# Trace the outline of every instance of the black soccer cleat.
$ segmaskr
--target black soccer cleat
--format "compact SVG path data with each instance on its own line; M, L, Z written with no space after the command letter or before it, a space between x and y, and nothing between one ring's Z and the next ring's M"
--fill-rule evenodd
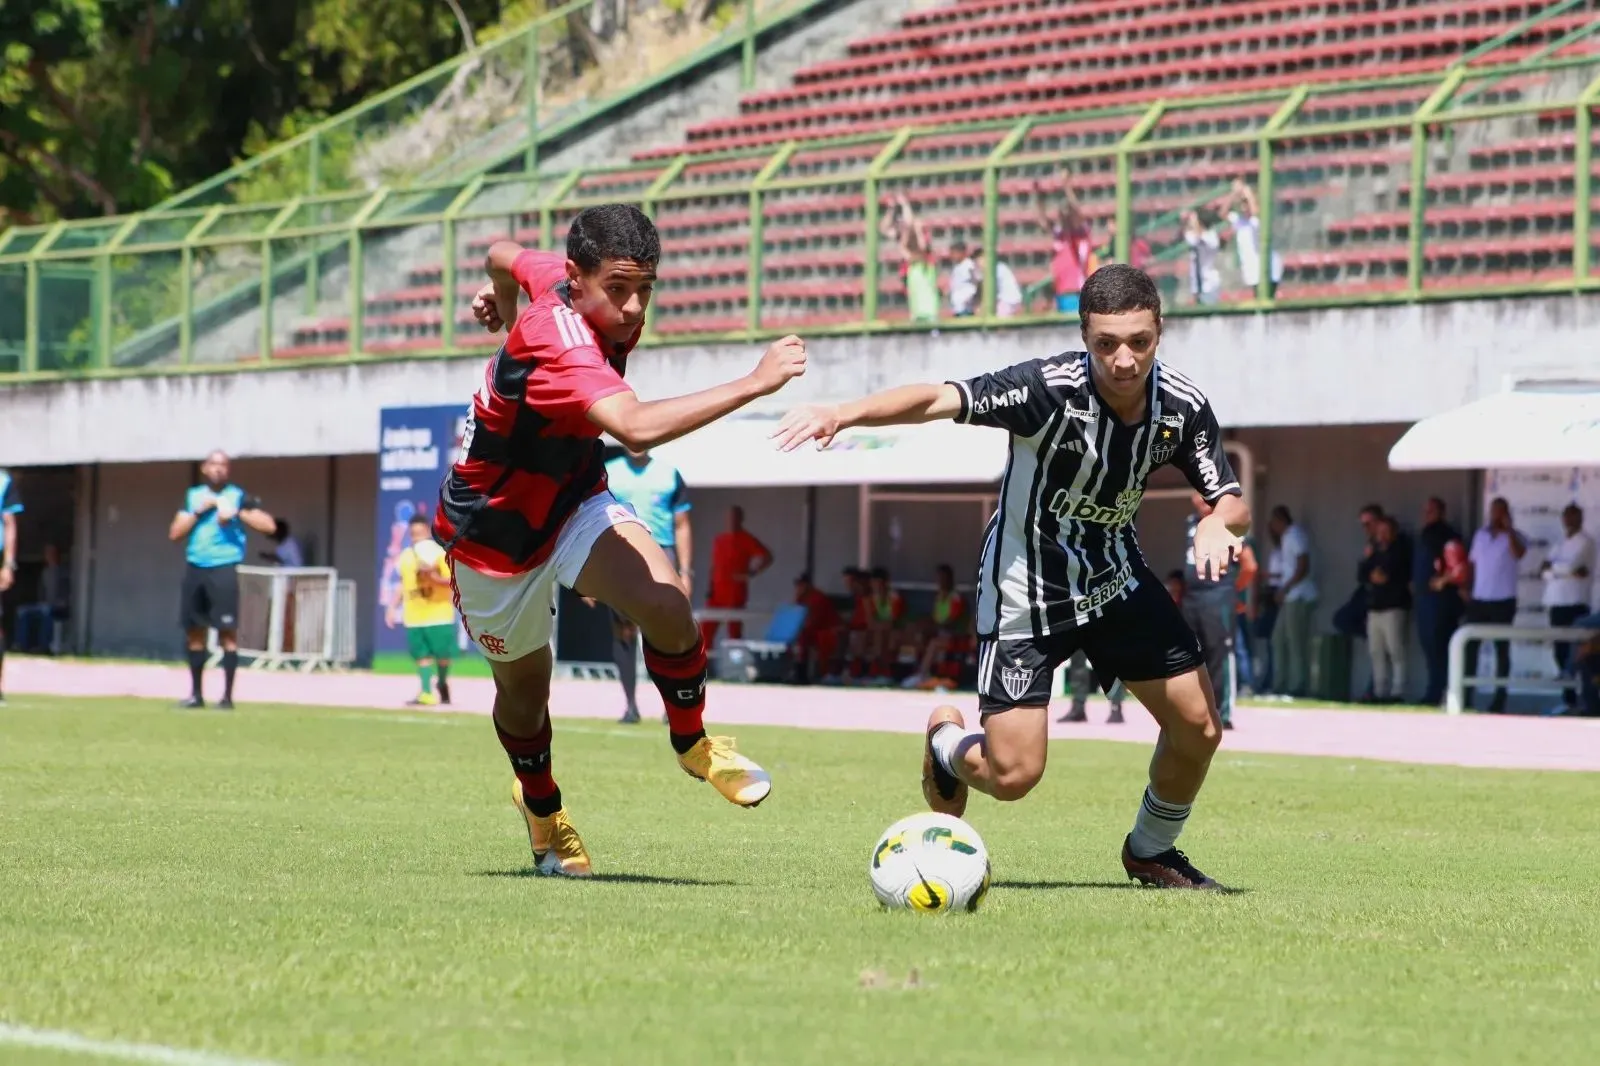
M933 735L945 725L953 724L960 729L965 729L964 718L956 707L940 706L934 710L930 716L925 736L922 787L925 800L932 811L960 818L964 816L969 796L969 786L947 770L940 764L933 751Z
M204 699L198 696L192 696L176 705L177 709L187 709L191 710L200 709L204 709L206 706Z
M1124 868L1129 878L1148 886L1213 891L1224 891L1223 886L1202 873L1177 848L1170 848L1150 858L1137 858L1131 853L1131 835L1125 839L1121 857Z
M442 677L436 681L437 692L440 704L445 705L450 705L452 701L448 684Z
M234 704L231 697L225 697L216 704L217 711L230 711L234 710Z

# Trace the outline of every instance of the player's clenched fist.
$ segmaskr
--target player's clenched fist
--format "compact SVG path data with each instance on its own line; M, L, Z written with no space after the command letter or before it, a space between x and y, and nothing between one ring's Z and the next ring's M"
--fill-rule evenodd
M806 373L806 343L796 335L789 335L773 343L763 355L753 375L762 386L765 394L776 392L792 379Z
M792 409L781 421L777 430L771 435L780 451L788 452L811 440L816 440L819 449L828 447L841 428L838 408L831 406L813 405Z
M514 292L509 299L497 293L496 286L492 282L482 287L475 296L471 306L475 318L490 334L498 331L516 318L516 298Z

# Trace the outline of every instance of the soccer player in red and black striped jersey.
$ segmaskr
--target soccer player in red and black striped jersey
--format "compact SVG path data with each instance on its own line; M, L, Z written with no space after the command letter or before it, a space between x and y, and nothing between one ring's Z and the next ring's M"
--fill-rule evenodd
M660 257L659 238L649 218L630 206L615 204L584 209L571 224L565 255L529 250L506 240L491 246L486 266L491 280L473 300L474 316L491 332L507 327L507 340L489 363L467 424L462 457L443 484L433 532L452 556L456 601L465 627L490 661L496 685L493 719L514 771L514 801L526 821L539 874L588 877L591 858L564 810L551 770L548 701L552 656L549 647L557 582L605 604L637 624L644 640L646 666L666 705L670 738L681 767L739 806L755 807L771 792L770 776L723 737L707 737L702 722L707 665L705 648L677 571L641 521L607 491L601 433L639 453L698 429L779 388L806 369L805 345L793 335L773 343L750 374L712 389L676 398L642 402L623 379L627 357L639 340ZM518 313L522 292L531 302Z

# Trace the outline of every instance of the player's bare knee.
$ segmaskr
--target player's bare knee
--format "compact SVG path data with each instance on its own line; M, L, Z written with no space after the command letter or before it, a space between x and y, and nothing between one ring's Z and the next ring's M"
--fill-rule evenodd
M1172 731L1172 739L1178 750L1191 759L1198 762L1209 761L1220 745L1222 734L1218 717L1208 713L1203 718L1187 719L1178 727Z
M676 652L692 646L699 633L690 602L679 586L657 580L639 595L634 606L637 622L647 642L665 652Z

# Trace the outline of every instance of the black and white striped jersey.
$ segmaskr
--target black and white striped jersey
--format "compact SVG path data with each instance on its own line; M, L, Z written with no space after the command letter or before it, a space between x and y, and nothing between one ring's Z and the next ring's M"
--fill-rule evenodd
M1011 434L1009 457L1001 485L999 509L987 529L977 585L977 626L980 637L1039 638L1087 624L1149 577L1133 523L1152 470L1164 464L1174 464L1209 502L1242 491L1224 451L1219 425L1207 398L1191 380L1157 360L1148 379L1149 415L1137 425L1126 425L1097 397L1086 351L1026 362L951 384L962 394L958 422L1005 429Z

